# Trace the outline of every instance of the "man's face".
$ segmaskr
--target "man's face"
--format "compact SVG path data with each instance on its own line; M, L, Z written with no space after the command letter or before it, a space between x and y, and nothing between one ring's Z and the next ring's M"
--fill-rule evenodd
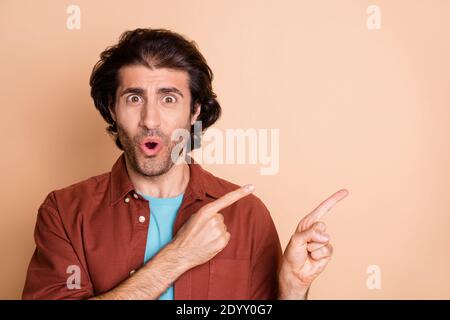
M173 148L180 142L171 140L172 132L177 129L185 129L189 131L191 126L197 118L200 111L199 106L195 114L191 115L190 105L191 99L189 87L189 77L186 72L177 70L164 68L152 70L142 65L124 66L119 71L119 85L116 95L116 101L115 110L111 110L117 125L119 138L124 150L125 155L129 163L136 172L145 176L156 176L166 173L173 165L171 154Z

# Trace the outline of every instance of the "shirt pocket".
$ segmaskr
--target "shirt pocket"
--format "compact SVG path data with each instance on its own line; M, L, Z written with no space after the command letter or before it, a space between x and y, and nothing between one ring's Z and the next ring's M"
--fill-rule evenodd
M209 284L208 299L213 300L218 300L222 299L226 300L249 299L249 293L251 270L251 263L250 259L217 258L210 260L210 279Z

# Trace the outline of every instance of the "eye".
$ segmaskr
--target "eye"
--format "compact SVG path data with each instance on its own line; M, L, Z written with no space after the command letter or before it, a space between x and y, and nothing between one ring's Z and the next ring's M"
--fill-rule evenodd
M142 98L140 96L136 95L131 95L127 97L127 102L134 104L136 104L142 102Z
M165 96L163 99L164 102L167 103L174 103L176 102L176 98L172 96Z

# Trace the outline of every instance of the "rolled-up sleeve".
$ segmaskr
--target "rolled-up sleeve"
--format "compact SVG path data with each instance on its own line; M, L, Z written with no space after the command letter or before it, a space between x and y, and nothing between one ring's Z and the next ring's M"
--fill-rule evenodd
M57 207L54 194L50 193L40 207L38 213L34 236L36 247L30 262L27 273L24 289L22 295L22 299L85 299L93 296L93 288L85 268L80 261L76 253L66 232L59 213Z

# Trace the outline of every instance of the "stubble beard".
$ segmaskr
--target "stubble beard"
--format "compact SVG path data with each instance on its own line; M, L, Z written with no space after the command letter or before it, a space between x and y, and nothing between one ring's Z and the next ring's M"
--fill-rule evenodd
M125 156L134 171L139 174L146 177L153 178L160 176L166 173L174 166L174 162L172 160L172 151L179 142L178 141L174 141L167 135L157 129L147 130L146 132L142 132L133 137L128 136L123 128L117 125L118 137L124 150ZM139 145L142 140L147 137L158 137L163 143L162 149L154 156L148 156L144 154Z

